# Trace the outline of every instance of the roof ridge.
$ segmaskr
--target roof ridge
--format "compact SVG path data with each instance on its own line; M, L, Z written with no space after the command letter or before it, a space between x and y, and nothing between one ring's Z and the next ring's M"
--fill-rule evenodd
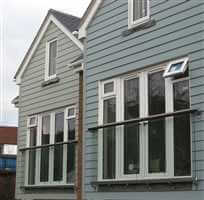
M70 17L74 17L75 18L80 19L80 17L67 13L65 13L65 12L54 9L51 8L47 11L51 13L53 12L57 12L61 14L66 15Z

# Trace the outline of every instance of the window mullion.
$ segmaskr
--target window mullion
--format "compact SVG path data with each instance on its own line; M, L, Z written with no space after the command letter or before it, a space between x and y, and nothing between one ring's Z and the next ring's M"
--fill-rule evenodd
M122 132L122 126L117 126L115 127L116 131L115 137L116 141L116 163L115 176L116 180L120 179L121 175L121 154L121 148L120 144ZM119 121L121 121L123 113L123 109L120 108L122 108L121 87L122 87L121 80L119 77L115 82L116 94L116 122Z
M36 170L35 175L36 173L35 182L37 184L41 183L40 182L40 170L41 154L41 149L37 149L35 150L36 152ZM35 146L40 146L41 144L41 134L42 120L42 116L38 116L37 127L37 145Z
M166 156L167 176L173 177L174 175L174 118L172 117L168 117L166 120ZM171 79L172 78L166 78L165 81L165 89L166 93L165 94L166 108L166 112L172 112L174 111L173 106L173 85Z
M142 166L141 167L143 171L142 172L142 177L146 177L148 173L148 125L144 125L144 123L143 122L140 126L141 134L140 133L141 137L141 162ZM148 73L149 72L145 71L141 73L140 90L140 100L141 106L140 105L141 112L140 110L141 114L140 117L147 117L148 115Z
M54 165L54 147L50 147L50 154L49 167L50 165L49 172L49 183L52 183L53 181ZM54 144L55 128L55 113L51 113L51 117L50 130L50 144Z
M63 170L63 183L66 184L67 176L67 166L68 168L67 162L68 146L68 144L64 145L63 146L63 167L64 165ZM68 110L67 108L64 112L64 142L67 142L68 140L68 119L66 119L68 115Z
M103 132L102 130L103 129L99 130L99 134L97 135L98 137L98 181L101 181L103 176L103 166L102 168L103 164L103 134L102 136ZM98 108L99 106L98 113L98 121L99 125L102 125L103 123L103 101L101 93L102 95L102 83L100 82L98 83L99 91L99 103Z
M26 151L25 154L25 178L24 176L25 185L28 185L28 181L29 175L28 177L29 167L29 158L30 160L29 155L29 151ZM27 138L26 143L27 141L26 146L27 147L29 147L30 141L30 128L28 128L27 131Z

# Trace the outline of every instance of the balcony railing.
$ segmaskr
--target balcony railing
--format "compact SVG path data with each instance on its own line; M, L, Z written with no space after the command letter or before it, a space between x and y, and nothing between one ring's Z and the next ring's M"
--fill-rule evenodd
M167 117L173 117L181 115L190 114L199 114L200 112L198 110L194 109L183 109L185 110L178 111L167 113L158 114L147 117L141 118L132 119L118 122L110 123L105 124L94 127L88 128L88 131L93 132L98 130L101 129L112 127L121 126L121 125L134 124L142 122L150 121L154 120L163 119Z

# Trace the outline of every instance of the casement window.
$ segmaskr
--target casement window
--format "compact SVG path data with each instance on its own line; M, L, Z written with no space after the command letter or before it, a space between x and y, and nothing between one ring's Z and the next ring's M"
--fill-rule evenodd
M99 126L115 122L122 122L135 119L148 118L150 120L107 127L99 130L98 141L99 146L98 175L98 180L111 180L165 178L191 177L191 129L190 122L191 118L189 113L174 116L157 118L151 120L151 117L190 109L189 84L188 71L181 76L170 77L166 78L163 76L166 66L137 72L137 73L117 78L99 83Z
M134 27L142 24L146 22L150 19L150 4L149 0L128 0L128 8L129 6L128 12L128 16L129 28L133 28Z
M53 40L52 40L48 42L47 41L46 48L46 56L45 73L45 80L49 80L56 77L56 66L57 50L57 40L55 39Z
M167 67L164 74L164 77L168 77L173 76L184 74L187 68L187 66L188 58L184 58L174 61L170 62Z
M26 178L26 185L60 185L74 184L75 178L75 144L74 142L75 138L75 107L71 107L71 109L67 108L68 109L41 114L35 117L38 122L34 125L36 126L28 127L28 138L30 137L33 139L28 141L36 141L31 143L26 147L31 147L36 146L36 148L27 151L32 152L32 155L27 155L28 162L27 163L28 178ZM68 115L70 112L74 113L69 119ZM32 128L34 127L35 129L33 132Z

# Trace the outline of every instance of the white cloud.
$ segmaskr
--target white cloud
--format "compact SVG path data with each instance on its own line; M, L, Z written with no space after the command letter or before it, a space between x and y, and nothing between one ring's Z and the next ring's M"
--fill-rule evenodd
M1 101L0 108L1 113L3 108L3 119L0 115L0 124L7 124L17 125L17 109L11 104L11 100L18 94L18 89L13 81L13 77L17 69L25 54L40 26L49 9L52 8L58 10L77 16L81 17L86 8L91 0L51 0L37 0L33 1L23 0L4 0L0 2L0 15L3 14L3 36L4 34L3 43L3 55L4 60L2 68L0 71L0 73L3 68L3 104Z

